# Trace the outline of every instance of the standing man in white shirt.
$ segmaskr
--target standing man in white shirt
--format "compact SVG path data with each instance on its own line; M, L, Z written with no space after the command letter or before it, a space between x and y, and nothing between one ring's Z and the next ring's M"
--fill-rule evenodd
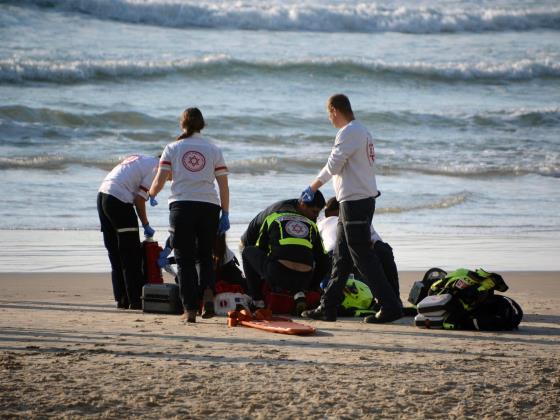
M142 272L142 260L139 233L138 219L140 219L146 237L152 237L155 232L150 226L148 221L145 203L148 198L148 190L155 176L159 161L156 157L133 155L126 158L105 177L98 191L97 205L105 246L107 250L111 266L111 273L114 295L118 308L125 309L141 309L141 289L144 283Z
M304 190L301 197L304 202L311 201L318 189L332 178L336 197L340 204L340 216L337 228L337 238L334 250L331 278L323 296L319 307L313 310L303 312L301 316L332 322L336 320L338 306L342 300L343 288L348 276L355 267L370 286L381 307L376 314L366 317L364 321L370 323L382 323L394 321L402 316L401 306L384 273L378 258L371 246L371 237L370 228L375 208L375 200L380 194L377 188L375 173L375 151L372 136L364 125L355 120L349 99L344 94L337 94L330 97L327 102L327 108L329 119L334 127L339 129L330 155L326 164L311 185Z

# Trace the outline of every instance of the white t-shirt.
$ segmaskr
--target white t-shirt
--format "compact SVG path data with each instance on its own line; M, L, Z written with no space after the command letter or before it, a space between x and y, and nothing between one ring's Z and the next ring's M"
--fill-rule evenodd
M221 150L208 139L197 133L190 137L168 144L163 151L160 161L160 169L172 172L171 193L168 202L183 201L193 201L206 202L220 205L220 200L214 182L216 177L229 174Z
M329 252L333 251L336 243L336 236L337 226L339 218L336 216L330 216L322 219L317 222L317 226L322 237L324 246L326 251ZM382 239L371 225L371 239L374 244L377 240L381 241Z
M149 156L137 155L131 155L125 159L108 174L103 181L98 191L115 197L121 201L127 203L133 203L136 196L139 195L145 199L148 199L148 191L157 172L158 158Z

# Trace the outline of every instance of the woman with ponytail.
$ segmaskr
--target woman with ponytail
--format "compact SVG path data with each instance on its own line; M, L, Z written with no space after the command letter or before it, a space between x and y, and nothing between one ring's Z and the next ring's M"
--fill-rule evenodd
M195 266L197 261L200 263L200 283L203 287L203 318L213 317L215 313L213 303L215 279L215 271L213 266L212 251L217 232L222 233L229 229L229 200L228 171L221 150L211 141L200 134L205 125L201 111L197 108L188 108L183 113L179 124L183 132L176 140L165 147L160 160L158 171L149 191L151 205L156 205L155 197L161 190L167 180L171 180L171 194L169 198L170 219L170 230L178 271L180 292L185 311L183 317L188 322L196 322L196 316L199 305L199 277ZM216 190L214 181L217 182L219 194Z

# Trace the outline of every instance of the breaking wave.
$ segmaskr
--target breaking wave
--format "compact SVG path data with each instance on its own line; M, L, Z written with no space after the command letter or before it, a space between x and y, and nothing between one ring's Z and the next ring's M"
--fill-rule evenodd
M548 162L541 162L529 161L524 163L516 162L495 164L490 162L478 162L474 163L446 160L442 157L442 164L435 165L431 160L413 163L405 161L393 162L378 165L377 171L381 174L387 175L399 172L407 172L445 176L470 178L474 176L483 177L517 176L529 174L536 174L544 176L560 177L560 155ZM293 157L270 156L227 162L232 173L242 174L246 173L254 175L277 172L282 173L309 173L318 172L325 162L326 156L319 159L308 159Z
M518 7L497 6L485 8L477 5L456 5L451 8L435 7L390 7L364 2L349 4L310 3L290 1L246 1L226 2L159 0L146 1L118 0L57 0L21 0L17 3L88 15L100 19L114 20L129 23L178 28L211 28L282 31L361 32L359 33L397 32L419 34L494 31L521 31L541 29L560 30L560 8L556 6L548 7L533 7L529 5Z
M393 162L378 165L377 171L382 175L388 175L400 172L407 172L450 177L492 177L515 176L530 174L536 174L549 177L560 177L560 163L557 157L547 162L534 162L503 164L499 165L488 163L445 162L437 166L430 162L421 163ZM125 156L101 158L94 159L83 157L58 154L42 154L44 155L0 157L0 170L19 169L30 169L50 171L59 171L74 165L93 167L107 171L114 167ZM228 161L228 166L232 174L243 174L258 175L274 173L292 174L313 173L318 172L325 162L325 157L318 159L308 159L289 156L265 156L256 158Z
M180 74L198 78L211 77L221 77L226 69L229 74L233 75L237 72L245 77L252 72L255 76L268 74L285 76L286 72L305 74L324 77L355 74L360 76L378 78L389 77L430 79L444 81L520 81L544 78L560 78L560 63L550 58L521 60L501 63L489 62L470 63L466 62L451 62L437 63L417 61L409 62L387 62L382 60L315 58L297 60L257 61L247 61L236 59L223 55L210 55L197 58L166 61L132 60L90 60L64 61L11 58L0 60L0 83L43 82L64 84L94 81L159 77Z
M94 167L108 171L112 169L118 162L118 160L93 160L81 158L62 156L64 155L42 155L38 156L18 157L0 157L0 170L15 169L30 169L50 171L56 171L65 169L72 165L77 165Z
M14 106L0 106L0 119L5 119L22 123L36 123L74 128L93 127L101 127L106 128L134 126L132 127L151 129L169 124L170 120L152 117L144 113L132 111L113 111L89 114L71 112L47 108L35 108L16 105Z
M177 128L177 116L155 117L142 112L130 111L111 111L96 113L81 113L49 108L36 108L17 105L0 106L0 123L3 121L18 124L18 128L29 127L35 129L39 126L69 128L99 128L107 130L131 129L144 130L147 134L154 133L154 138L161 137L165 129L171 129L167 136L174 135ZM560 108L516 108L472 114L463 114L423 113L407 111L381 111L377 112L359 111L360 119L369 124L395 124L402 126L456 127L461 128L467 126L498 128L507 126L526 127L560 126ZM254 133L253 129L260 134L252 134L243 138L250 142L254 138L256 142L263 143L274 141L276 137L269 134L287 127L304 130L310 127L326 124L324 115L303 118L300 116L284 114L272 114L260 116L245 117L222 115L210 117L212 128L219 130L230 130L231 126L242 127L244 131ZM306 136L307 141L316 142L325 140L323 136Z
M376 209L376 213L399 213L415 211L421 210L440 209L444 209L456 206L462 204L467 201L471 193L465 191L459 193L450 195L433 202L429 202L415 206L403 207L380 207Z

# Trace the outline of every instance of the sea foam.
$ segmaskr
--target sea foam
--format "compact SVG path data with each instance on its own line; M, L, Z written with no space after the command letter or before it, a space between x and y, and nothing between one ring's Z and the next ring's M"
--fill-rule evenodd
M307 1L293 2L267 1L205 2L184 2L165 0L140 1L124 0L57 0L29 0L16 2L84 14L101 19L109 19L125 22L179 28L212 28L285 31L362 32L366 33L381 32L425 33L499 31L549 29L560 30L560 7L482 7L475 4L453 5L449 8L444 4L431 7L409 7L399 6L389 7L363 2L344 4L329 2L320 3Z
M256 76L277 72L284 74L288 72L298 73L303 75L324 76L336 75L343 71L346 75L355 74L359 76L380 78L394 76L414 78L423 78L446 81L509 80L528 80L542 78L560 78L560 63L550 57L501 62L448 62L436 63L424 61L390 62L382 60L331 58L306 58L290 60L263 60L253 61L236 59L222 54L216 54L189 59L169 60L83 60L67 61L12 58L0 60L0 83L16 83L30 81L61 83L75 83L87 81L133 78L160 77L176 74L186 74L196 78L213 77L220 77L226 67L231 76L238 72L246 76L247 72L251 72Z

